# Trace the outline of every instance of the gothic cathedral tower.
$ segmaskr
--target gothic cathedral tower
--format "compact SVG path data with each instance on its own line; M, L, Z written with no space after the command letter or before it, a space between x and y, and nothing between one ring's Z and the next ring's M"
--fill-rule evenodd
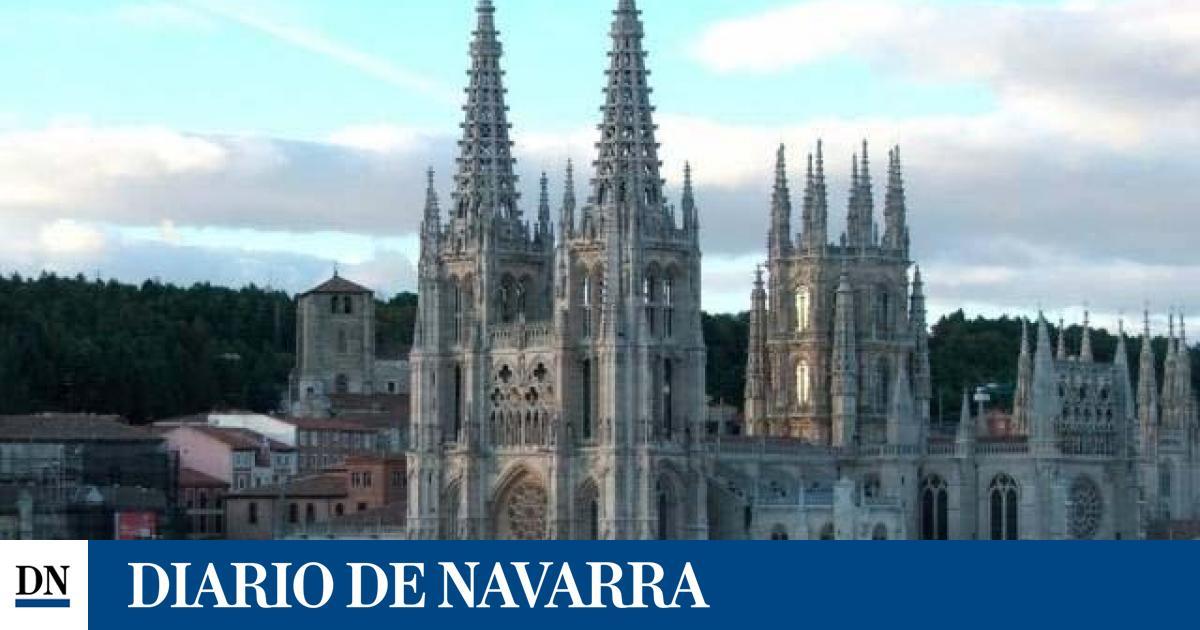
M608 83L590 197L577 218L572 166L568 167L557 240L550 224L550 204L543 175L537 222L531 226L519 210L500 65L501 51L491 1L480 0L451 216L444 225L431 177L423 224L419 284L420 301L412 361L414 449L409 462L409 529L414 538L704 538L707 534L705 486L697 444L703 427L705 353L700 322L698 218L688 169L681 202L682 226L664 197L640 14L633 0L621 0L614 14Z
M889 151L883 231L876 222L868 149L864 141L861 155L853 158L846 229L835 244L830 242L824 156L821 142L808 157L799 234L791 234L792 208L784 148L779 147L771 209L767 287L759 277L753 294L746 396L747 431L752 434L796 438L837 447L871 444L916 445L928 423L931 392L924 296L919 269L909 285L909 236L899 148Z

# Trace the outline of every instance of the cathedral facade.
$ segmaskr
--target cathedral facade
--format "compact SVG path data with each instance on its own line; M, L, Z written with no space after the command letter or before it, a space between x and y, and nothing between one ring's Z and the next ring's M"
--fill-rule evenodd
M705 412L704 383L705 352L699 318L700 266L697 213L687 173L678 210L664 198L639 11L632 0L621 0L614 14L599 141L585 200L577 204L571 165L555 229L544 175L535 218L527 221L517 194L498 35L491 1L478 3L460 151L446 218L431 181L421 233L419 311L411 360L413 446L409 464L409 526L412 537L532 539L559 538L707 538L706 486L699 440Z
M408 476L408 535L426 539L970 539L1141 538L1154 522L1200 518L1200 437L1183 325L1172 331L1161 387L1146 325L1135 387L1124 334L1113 364L1096 362L1087 330L1074 356L1061 335L1055 352L1044 318L1023 339L1012 419L998 427L964 395L960 424L952 434L935 431L930 422L931 380L924 286L910 251L908 212L899 147L888 151L880 224L868 145L853 157L845 230L831 233L824 148L819 142L805 164L800 223L795 231L785 150L779 149L771 204L768 259L753 283L744 435L705 434L705 348L701 331L699 217L688 168L677 208L664 197L640 14L633 0L619 0L614 16L596 156L581 200L576 198L574 169L568 164L556 222L544 174L534 216L527 218L518 195L494 6L480 0L470 53L469 81L452 196L443 205L430 177L421 229L419 307L410 362L412 398Z

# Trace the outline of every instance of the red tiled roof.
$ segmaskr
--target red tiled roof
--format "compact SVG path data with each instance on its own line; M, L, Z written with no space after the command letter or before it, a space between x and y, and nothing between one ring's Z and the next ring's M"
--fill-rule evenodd
M305 293L301 295L320 294L352 294L373 293L371 290L337 275Z

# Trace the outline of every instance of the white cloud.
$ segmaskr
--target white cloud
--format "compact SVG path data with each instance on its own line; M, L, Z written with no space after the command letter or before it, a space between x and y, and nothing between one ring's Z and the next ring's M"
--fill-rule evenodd
M191 174L216 172L226 164L227 152L223 147L211 141L158 127L99 128L89 126L68 125L33 131L18 131L0 134L0 206L40 206L77 203L89 198L89 193L121 183L132 185L142 182Z
M1200 3L1154 0L1086 4L1068 3L1056 6L948 5L927 0L872 0L850 3L833 0L818 0L714 24L696 40L692 55L716 72L771 73L844 55L862 57L884 72L899 72L911 80L984 82L993 89L1005 113L1074 136L1104 136L1107 142L1129 145L1150 141L1156 132L1170 126L1195 139L1197 131L1194 121L1200 117Z
M97 228L67 219L59 219L42 227L37 241L43 250L52 255L81 256L93 255L104 250L106 243L105 233Z

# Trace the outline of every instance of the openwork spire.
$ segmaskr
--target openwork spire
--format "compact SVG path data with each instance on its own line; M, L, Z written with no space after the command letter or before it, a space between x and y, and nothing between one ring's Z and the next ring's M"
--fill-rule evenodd
M1066 331L1067 331L1064 318L1060 318L1059 323L1059 331L1057 353L1057 360L1062 361L1066 361L1068 358L1068 353L1066 337Z
M695 233L698 227L698 218L695 200L692 175L692 170L690 162L685 162L684 169L684 182L681 200L681 206L683 214L683 227L686 232Z
M895 146L889 153L888 181L884 207L885 223L884 246L889 249L903 251L908 249L907 209L899 147Z
M435 171L430 167L427 172L427 186L424 210L423 227L423 232L432 232L436 233L440 227L440 205L434 183Z
M562 206L560 212L560 222L559 229L564 239L573 237L575 227L575 220L576 202L573 161L569 157L566 166L566 172Z
M811 228L806 226L806 235L812 249L821 249L828 243L828 195L825 177L823 150L823 141L818 139L817 143L813 181L813 202Z
M461 127L463 132L455 179L455 218L465 220L498 218L515 222L522 216L517 206L518 197L510 132L501 65L502 49L494 19L495 10L490 0L480 0L477 7L477 25L470 48L471 66L469 70L469 84L466 89L467 101L464 107L465 119Z
M852 179L847 220L847 230L848 244L852 247L864 249L874 243L873 204L872 186L869 167L868 144L864 139L862 146L861 163L858 154L853 157Z
M609 54L610 66L606 73L608 82L604 92L603 121L600 126L601 138L593 183L593 203L606 213L605 208L620 207L622 212L631 211L639 212L652 208L663 211L662 185L658 147L648 84L649 72L646 68L646 54L643 49L644 29L634 0L621 0L615 13L611 30L612 48Z
M792 210L791 195L787 177L786 158L786 148L782 143L777 150L775 166L775 180L772 194L771 213L771 227L769 237L769 245L772 256L785 255L791 248L791 222Z
M1156 362L1152 346L1149 310L1144 313L1144 327L1141 340L1137 398L1139 426L1140 449L1145 453L1152 447L1159 422L1158 393L1158 383Z
M539 184L540 190L538 216L538 234L544 236L548 236L550 232L551 213L549 195L549 182L547 174L544 170L541 175Z

